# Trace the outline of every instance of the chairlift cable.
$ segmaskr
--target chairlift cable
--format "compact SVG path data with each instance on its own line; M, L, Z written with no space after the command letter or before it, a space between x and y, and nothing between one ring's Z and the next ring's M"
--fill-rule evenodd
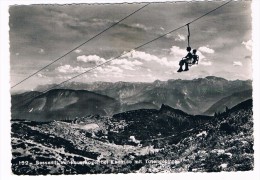
M48 67L56 62L60 60L72 52L76 50L80 47L86 44L92 40L105 32L118 24L134 14L141 10L150 4L152 3L148 3L146 4L140 8L136 10L130 14L113 24L100 32L84 42L72 49L66 53L50 63L38 70L22 80L11 87L11 89L17 86L27 80L35 75Z
M202 18L213 12L222 7L233 1L234 0L231 0L227 2L210 11L187 23L166 33L155 38L143 44L125 52L125 51L121 54L104 62L97 65L88 70L70 78L58 84L57 84L50 88L44 91L40 92L40 94L35 96L36 97L31 97L27 99L23 100L23 102L31 99L36 98L42 95L42 94L54 89L55 88L67 82L91 71L112 61L132 51L140 48L157 40L161 38L166 36L167 35L184 27L196 21L197 21ZM14 103L13 107L19 104L19 102L15 104ZM148 5L147 3L146 7Z

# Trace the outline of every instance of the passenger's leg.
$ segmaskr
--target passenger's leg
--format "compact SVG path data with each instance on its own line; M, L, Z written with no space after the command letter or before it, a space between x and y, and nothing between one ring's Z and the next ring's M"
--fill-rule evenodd
M189 70L188 65L187 61L186 63L185 61L185 67L184 71L188 71Z
M182 67L184 63L184 61L182 59L179 63L179 67L180 66L177 72L182 72L183 71Z

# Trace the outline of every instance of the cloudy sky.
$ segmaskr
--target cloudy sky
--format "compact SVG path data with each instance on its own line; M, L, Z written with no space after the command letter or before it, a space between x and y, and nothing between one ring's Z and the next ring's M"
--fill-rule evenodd
M213 75L232 80L239 79L251 79L251 51L252 47L251 34L251 1L232 2L222 8L195 22L190 25L191 35L191 47L197 49L200 56L199 65L191 67L189 72L177 73L179 59L186 55L187 37L187 29L183 28L170 34L139 49L131 50L142 44L185 24L222 4L221 2L193 2L153 3L73 52L28 80L11 90L17 90L32 89L39 85L61 82L125 52L131 52L73 80L81 82L106 81L131 81L151 82L158 79L164 81L170 79L191 79ZM11 6L9 10L10 40L11 86L15 84L90 38L144 5L140 4L101 4L89 5L85 4L63 5L47 5Z

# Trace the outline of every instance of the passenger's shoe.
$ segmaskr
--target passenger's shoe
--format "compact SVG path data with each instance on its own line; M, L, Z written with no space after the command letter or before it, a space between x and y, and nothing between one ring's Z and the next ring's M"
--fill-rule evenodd
M183 70L181 68L176 72L182 72Z

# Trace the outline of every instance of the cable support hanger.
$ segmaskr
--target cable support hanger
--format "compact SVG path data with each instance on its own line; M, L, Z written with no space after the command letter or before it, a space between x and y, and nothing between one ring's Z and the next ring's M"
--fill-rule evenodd
M188 37L187 35L188 39L188 46L186 47L191 47L190 44L190 35L189 22L187 25L188 33Z

